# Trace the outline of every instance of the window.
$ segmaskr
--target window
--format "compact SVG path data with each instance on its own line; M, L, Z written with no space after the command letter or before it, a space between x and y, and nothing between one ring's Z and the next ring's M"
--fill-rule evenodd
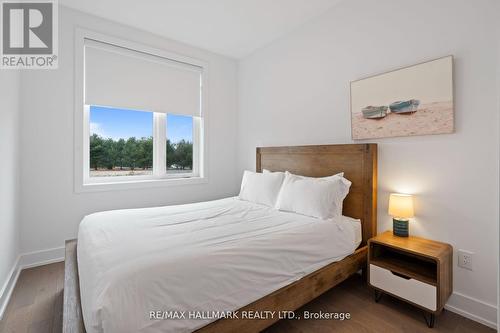
M82 186L100 185L163 182L200 179L204 178L202 97L203 67L199 64L189 64L186 59L176 60L163 55L156 50L133 48L127 43L99 41L95 38L82 37L83 58L81 58L83 83L81 96L82 120L82 158L74 161L81 161Z
M89 148L89 177L105 177L153 175L153 113L110 108L94 106L90 106L89 129L90 129Z
M167 114L167 128L166 135L167 139L166 150L166 160L167 174L187 174L192 173L193 167L193 118L188 116L176 115Z

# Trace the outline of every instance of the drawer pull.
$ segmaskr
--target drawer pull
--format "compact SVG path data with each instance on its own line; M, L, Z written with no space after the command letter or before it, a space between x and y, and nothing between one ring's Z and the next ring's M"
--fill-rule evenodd
M404 275L400 273L395 272L391 270L390 272L394 275L400 277L404 279L409 280L411 279L411 277Z

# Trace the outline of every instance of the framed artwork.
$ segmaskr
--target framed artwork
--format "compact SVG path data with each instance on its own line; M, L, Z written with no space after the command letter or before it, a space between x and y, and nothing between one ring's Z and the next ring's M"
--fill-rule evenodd
M351 102L351 131L353 139L366 139L390 137L452 133L454 129L453 74L453 56L447 56L441 58L362 79L351 82L350 86Z

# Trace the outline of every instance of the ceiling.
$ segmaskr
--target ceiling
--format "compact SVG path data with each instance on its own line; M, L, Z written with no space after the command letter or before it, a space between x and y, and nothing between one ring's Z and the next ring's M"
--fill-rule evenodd
M340 1L338 0L141 0L59 0L60 4L88 13L137 28L234 58L242 58L324 12Z

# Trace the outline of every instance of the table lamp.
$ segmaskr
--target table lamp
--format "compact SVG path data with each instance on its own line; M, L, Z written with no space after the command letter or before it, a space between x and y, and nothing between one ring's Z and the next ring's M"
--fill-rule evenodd
M393 235L403 237L408 237L409 233L409 227L408 223L410 218L414 216L413 198L412 195L392 193L391 195L390 193L388 214L393 217Z

